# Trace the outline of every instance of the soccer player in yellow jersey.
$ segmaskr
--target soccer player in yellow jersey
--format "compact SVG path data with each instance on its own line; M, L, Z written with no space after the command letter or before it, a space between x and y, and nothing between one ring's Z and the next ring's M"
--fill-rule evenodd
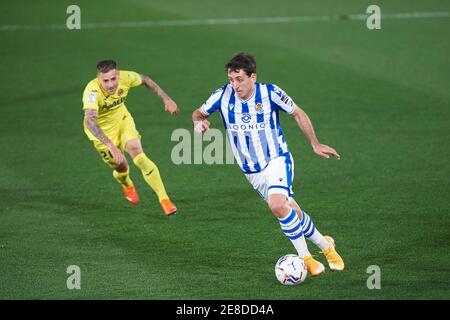
M88 83L83 93L84 125L84 131L105 162L113 169L113 176L122 187L124 195L129 202L135 205L139 204L139 196L130 177L128 164L123 152L127 151L135 164L142 172L144 179L157 195L165 215L169 216L176 213L177 208L168 197L157 166L147 157L142 148L140 139L141 137L135 126L133 118L125 105L125 100L131 87L143 85L151 90L161 98L165 106L165 110L172 115L177 114L179 110L175 102L149 77L132 71L119 71L116 62L112 60L102 60L97 65L97 77Z

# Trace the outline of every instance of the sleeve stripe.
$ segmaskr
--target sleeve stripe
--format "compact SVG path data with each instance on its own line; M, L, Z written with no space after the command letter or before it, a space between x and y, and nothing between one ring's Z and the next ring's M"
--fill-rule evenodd
M202 107L202 109L206 115L209 115L217 110L221 105L222 98L224 94L225 90L223 87L222 90L218 90L210 96L210 97Z
M271 92L271 97L273 102L277 105L284 111L290 114L292 114L295 110L295 105L291 98L288 99L291 100L292 104L290 105L286 104L281 98L281 97L273 92Z
M207 116L211 115L205 110L206 105L204 104L203 104L200 109L201 113L202 113L206 116Z

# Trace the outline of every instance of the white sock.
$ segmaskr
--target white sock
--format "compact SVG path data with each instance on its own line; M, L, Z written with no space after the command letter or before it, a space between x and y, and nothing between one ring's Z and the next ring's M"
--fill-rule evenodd
M297 251L299 256L303 258L305 256L309 256L311 255L307 247L305 239L303 235L303 230L298 215L293 208L290 213L286 217L278 219L282 230L285 235L289 238Z
M305 211L302 211L302 218L301 223L304 236L310 240L317 246L322 250L323 250L329 247L329 243L328 242L320 232L316 229L312 220L309 216Z

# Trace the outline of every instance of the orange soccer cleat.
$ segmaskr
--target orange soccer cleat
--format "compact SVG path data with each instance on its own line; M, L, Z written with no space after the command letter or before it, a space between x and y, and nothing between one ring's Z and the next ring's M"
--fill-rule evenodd
M317 276L322 273L325 269L325 268L323 265L323 264L316 260L311 256L304 256L303 258L309 272L313 277Z
M138 194L134 186L134 185L127 187L123 187L123 192L125 197L131 204L136 205L140 202Z
M169 198L165 198L167 199L163 199L160 204L163 209L164 212L166 216L169 216L176 213L177 212L177 208L176 207L171 201Z
M327 241L329 244L329 248L323 250L322 252L325 256L328 262L330 269L335 270L342 271L344 268L344 262L342 258L337 252L335 249L335 243L334 239L329 236L324 236Z

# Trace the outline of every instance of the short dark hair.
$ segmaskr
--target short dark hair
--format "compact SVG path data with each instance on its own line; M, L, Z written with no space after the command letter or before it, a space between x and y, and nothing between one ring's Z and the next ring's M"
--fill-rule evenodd
M253 55L243 52L242 52L235 54L233 57L225 66L226 71L230 70L236 72L241 69L249 76L250 76L254 73L256 73L256 61Z
M105 73L111 70L116 69L117 69L117 63L113 60L103 60L97 63L97 72L100 73Z

